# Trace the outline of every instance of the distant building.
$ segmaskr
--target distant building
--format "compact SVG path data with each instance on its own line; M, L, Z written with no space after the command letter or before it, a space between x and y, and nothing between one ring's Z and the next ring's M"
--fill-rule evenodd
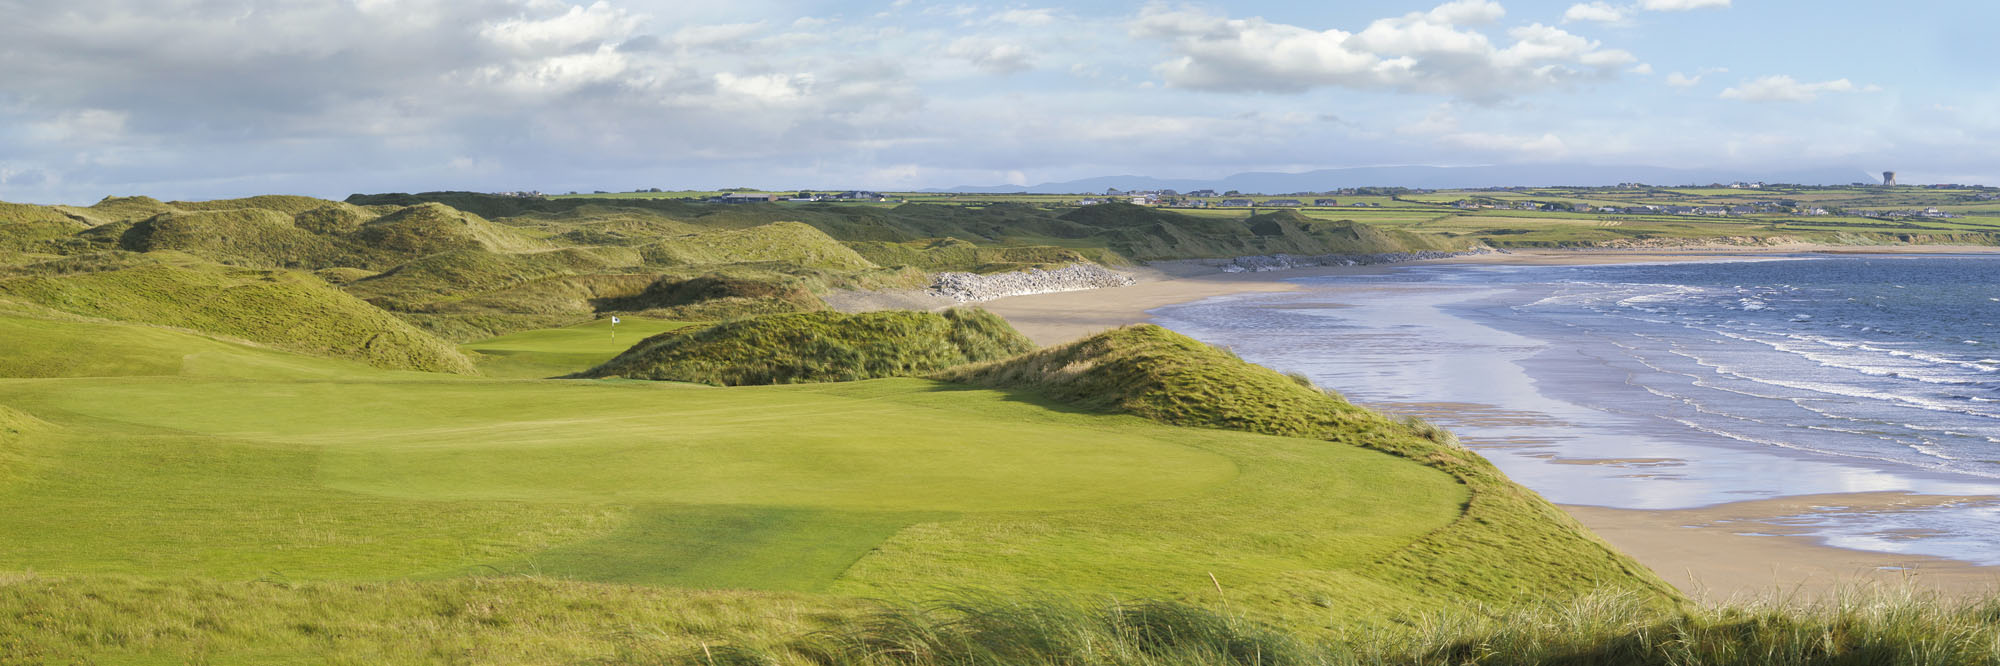
M1294 199L1272 199L1264 202L1264 205L1275 207L1297 207L1302 206L1301 201Z
M779 196L770 194L746 193L737 192L725 194L712 200L719 203L735 204L750 203L763 203L777 201Z
M1201 198L1215 197L1219 195L1215 190L1209 189L1200 189L1188 193L1187 196Z
M1892 171L1886 171L1882 173L1882 185L1888 187L1893 187L1897 185L1896 176L1896 172Z
M1249 199L1236 198L1238 199L1225 199L1218 205L1225 207L1249 207L1254 205L1253 201Z
M1339 205L1339 200L1323 198L1321 199L1316 199L1313 206L1320 207L1335 207Z

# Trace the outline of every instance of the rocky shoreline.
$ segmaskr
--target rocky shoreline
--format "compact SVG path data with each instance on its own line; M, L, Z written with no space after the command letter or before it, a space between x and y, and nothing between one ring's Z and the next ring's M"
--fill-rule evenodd
M1093 264L1076 264L1053 270L1030 269L1023 271L985 275L959 272L937 273L927 292L961 303L978 302L1013 296L1128 286L1136 282L1133 277Z

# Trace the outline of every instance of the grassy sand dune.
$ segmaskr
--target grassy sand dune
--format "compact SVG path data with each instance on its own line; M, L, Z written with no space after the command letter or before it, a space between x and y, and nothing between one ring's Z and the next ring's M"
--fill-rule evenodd
M1450 474L1470 490L1461 515L1449 525L1381 558L1378 563L1395 578L1416 582L1427 594L1498 603L1526 598L1564 598L1604 590L1630 590L1665 599L1675 596L1670 587L1637 563L1608 546L1538 495L1509 481L1486 460L1458 446L1450 434L1418 421L1398 421L1349 403L1298 378L1285 376L1155 325L1142 325L1110 331L1081 341L990 364L961 367L941 374L942 379L979 385L1030 389L1082 407L1134 414L1165 423L1317 439L1385 452ZM1298 584L1338 585L1336 581L1301 575Z
M852 381L886 377L920 376L962 364L998 359L1033 349L1033 344L998 317L978 309L954 309L939 313L893 311L850 314L823 312L777 315L730 322L691 332L673 331L649 338L602 365L579 374L584 377L617 377L730 385Z
M249 340L301 352L360 360L383 368L462 373L473 372L472 363L449 344L312 276L288 271L237 268L218 265L172 253L150 253L145 255L95 256L83 261L51 262L0 275L0 295L79 315L188 329ZM29 346L34 338L16 341Z

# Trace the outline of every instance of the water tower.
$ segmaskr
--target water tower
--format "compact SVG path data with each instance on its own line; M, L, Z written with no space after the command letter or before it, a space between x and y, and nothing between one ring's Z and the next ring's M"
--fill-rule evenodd
M1897 185L1896 178L1896 172L1892 171L1886 171L1882 173L1882 184L1886 187L1893 187Z

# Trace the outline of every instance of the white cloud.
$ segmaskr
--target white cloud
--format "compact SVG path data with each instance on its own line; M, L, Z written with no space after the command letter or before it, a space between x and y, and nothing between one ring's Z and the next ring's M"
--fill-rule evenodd
M1608 2L1596 1L1587 3L1581 3L1570 6L1565 12L1562 19L1564 23L1577 22L1626 23L1630 17L1630 8L1612 6Z
M779 74L739 75L727 72L721 72L713 75L716 91L726 98L765 104L787 104L796 102L808 96L813 83L813 77L809 74L783 75Z
M505 91L517 94L544 94L557 95L572 92L584 86L616 80L630 69L631 64L628 57L606 44L591 52L553 56L506 65L487 66L478 70L470 80L495 84Z
M1692 75L1679 72L1670 73L1665 79L1666 84L1673 87L1684 88L1692 87L1702 82L1708 74L1728 73L1729 69L1720 67L1700 68Z
M583 46L594 47L602 43L619 41L631 35L641 25L641 19L600 0L588 6L569 6L564 13L540 19L517 17L486 26L480 31L483 37L506 48L521 52L563 51Z
M1499 3L1486 0L1454 0L1431 10L1426 16L1430 22L1451 25L1477 25L1488 24L1498 20L1505 15L1505 10Z
M1325 86L1434 93L1484 101L1502 99L1527 90L1551 88L1616 75L1617 69L1637 61L1628 51L1604 48L1601 43L1538 23L1507 31L1513 42L1502 48L1485 34L1462 26L1496 20L1502 13L1497 3L1453 2L1432 10L1377 20L1355 34L1335 29L1320 31L1254 18L1234 19L1197 10L1147 7L1131 27L1134 37L1164 42L1173 56L1154 69L1171 86L1202 90L1294 92Z
M1649 63L1641 63L1627 70L1628 73L1643 76L1648 76L1654 74L1654 67Z
M1731 6L1731 0L1639 0L1639 8L1651 11L1684 11L1708 8L1727 8Z
M966 37L954 41L946 47L946 53L952 57L967 61L985 72L1001 75L1016 73L1033 68L1032 54L1022 45L993 38L979 37Z
M1758 102L1809 102L1826 93L1842 93L1873 92L1881 90L1874 86L1859 87L1846 78L1814 83L1804 83L1786 75L1775 75L1758 78L1724 90L1720 95L1724 98Z
M1001 12L991 17L989 21L1012 24L1024 27L1038 27L1050 25L1056 22L1055 10L1048 8L1038 8L1034 9L1014 9Z
M729 48L740 45L763 28L763 22L698 25L684 27L674 32L669 41L679 47L690 49L713 48Z
M1570 151L1565 141L1553 133L1513 133L1463 130L1453 105L1438 105L1422 119L1396 128L1397 134L1424 138L1438 145L1459 149L1499 154L1522 161L1544 161L1569 155Z
M63 113L52 119L31 124L29 135L36 140L53 143L76 144L97 144L114 140L124 135L130 118L129 112L90 108Z

